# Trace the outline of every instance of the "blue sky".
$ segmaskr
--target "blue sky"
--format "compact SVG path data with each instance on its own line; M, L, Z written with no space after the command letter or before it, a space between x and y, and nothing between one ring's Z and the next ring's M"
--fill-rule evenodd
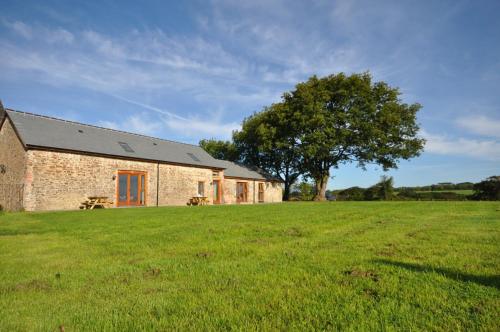
M190 2L146 1L80 1L2 1L0 15L0 97L6 107L196 144L202 138L229 138L232 130L237 129L243 118L280 99L281 94L312 75L371 71L375 79L400 87L405 103L419 102L424 106L418 118L422 128L421 135L427 139L426 149L420 158L401 162L399 169L390 171L397 185L420 185L446 181L476 181L500 172L500 1L376 1L277 1L194 1ZM364 171L353 166L343 166L333 172L329 187L367 186L375 183L383 172L376 166Z

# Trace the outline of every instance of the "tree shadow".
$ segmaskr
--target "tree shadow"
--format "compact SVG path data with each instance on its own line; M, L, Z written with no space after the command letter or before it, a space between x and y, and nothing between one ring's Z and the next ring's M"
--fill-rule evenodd
M394 261L385 259L377 259L373 261L380 264L382 264L394 266L415 272L434 272L443 275L448 278L454 280L465 282L472 282L482 286L493 287L500 289L500 275L476 275L464 273L458 271L445 268L439 268L433 267L429 265L421 265L417 264Z

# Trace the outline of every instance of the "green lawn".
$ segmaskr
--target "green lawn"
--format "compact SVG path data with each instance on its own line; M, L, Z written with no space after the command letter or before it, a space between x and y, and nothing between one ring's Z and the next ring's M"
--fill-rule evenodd
M330 203L294 203L277 205L186 207L100 210L50 213L26 213L0 215L0 331L28 330L55 331L62 325L66 331L101 330L309 330L326 329L375 330L500 330L500 203L476 202L334 202Z

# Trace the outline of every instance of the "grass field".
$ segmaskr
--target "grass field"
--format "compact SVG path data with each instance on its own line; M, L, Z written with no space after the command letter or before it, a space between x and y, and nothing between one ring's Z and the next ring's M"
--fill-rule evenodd
M140 330L306 330L329 329L372 330L500 330L500 203L476 202L336 202L332 203L295 203L278 205L186 207L100 210L50 213L17 213L0 215L0 331L28 330L57 331L62 325L65 331Z

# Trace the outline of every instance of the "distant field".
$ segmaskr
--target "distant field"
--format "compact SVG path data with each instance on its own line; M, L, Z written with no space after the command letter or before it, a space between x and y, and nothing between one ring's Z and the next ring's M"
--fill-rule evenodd
M54 331L63 326L66 331L139 330L346 330L483 330L498 331L500 312L500 204L492 202L347 202L311 203L273 205L188 207L123 209L46 213L21 213L0 215L0 331Z
M473 190L435 190L433 191L415 191L418 193L435 192L450 192L462 195L469 195L473 194Z

